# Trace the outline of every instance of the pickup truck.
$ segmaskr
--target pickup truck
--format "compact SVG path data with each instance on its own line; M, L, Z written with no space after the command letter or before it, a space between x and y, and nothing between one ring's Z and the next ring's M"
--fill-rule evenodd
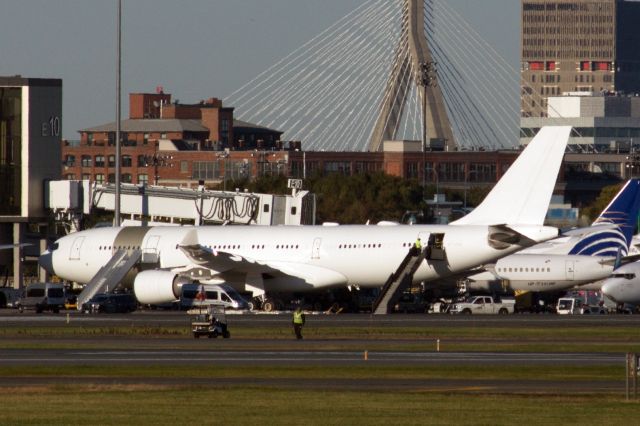
M450 312L453 314L495 314L506 315L514 312L515 303L515 299L503 299L502 301L494 300L494 298L490 296L473 296L464 301L455 303L451 308Z

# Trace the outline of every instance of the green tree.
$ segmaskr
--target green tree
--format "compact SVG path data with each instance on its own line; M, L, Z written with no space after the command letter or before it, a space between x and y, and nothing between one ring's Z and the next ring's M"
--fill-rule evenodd
M588 218L590 223L593 222L606 207L620 190L625 183L621 183L615 185L607 186L602 189L599 195L593 203L585 208L583 210L582 214Z

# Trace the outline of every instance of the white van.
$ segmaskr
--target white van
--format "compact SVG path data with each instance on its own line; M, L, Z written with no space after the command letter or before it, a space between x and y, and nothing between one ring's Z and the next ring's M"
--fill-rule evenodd
M558 314L562 315L575 314L607 314L606 309L602 306L593 306L584 304L581 299L571 298L560 298L558 301L556 310Z
M17 302L17 307L21 313L26 309L33 309L39 314L45 310L49 310L57 314L60 309L64 309L65 298L64 285L60 283L32 283L27 286L23 297Z
M182 285L182 294L180 300L180 305L182 309L189 309L193 307L206 306L210 305L221 306L230 309L248 309L248 302L234 289L230 286L225 284L210 284L190 283Z

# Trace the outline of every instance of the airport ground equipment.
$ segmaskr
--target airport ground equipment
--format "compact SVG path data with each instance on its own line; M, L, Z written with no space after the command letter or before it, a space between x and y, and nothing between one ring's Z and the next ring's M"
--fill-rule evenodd
M194 338L198 338L201 336L206 336L210 338L216 338L221 335L224 338L230 338L230 333L228 330L225 311L223 307L218 307L210 305L206 307L202 306L189 311L189 314L193 315L193 318L191 322L191 327Z
M462 302L455 303L452 307L450 311L453 314L498 314L502 315L513 314L515 309L515 299L507 299L497 300L490 296L473 296Z
M382 288L377 298L374 302L372 308L372 312L377 315L382 314L386 314L390 312L399 299L403 291L411 285L414 274L424 259L428 250L416 250L413 246L407 254L396 271L391 275Z
M94 296L99 293L108 293L114 290L120 283L128 273L142 257L142 252L138 249L131 250L123 249L118 249L107 264L103 266L93 278L93 279L86 284L83 290L77 297L77 304L78 310L83 310L83 306Z
M188 223L198 225L209 224L294 225L315 225L315 195L307 191L297 189L302 184L294 185L299 180L293 180L291 195L278 195L244 192L239 190L233 191L216 191L208 190L202 185L197 188L185 188L144 185L121 184L121 211L126 224L183 224ZM115 186L111 184L99 184L86 181L63 180L47 182L47 206L54 214L57 221L65 224L70 232L79 231L81 218L96 209L113 211L115 207Z

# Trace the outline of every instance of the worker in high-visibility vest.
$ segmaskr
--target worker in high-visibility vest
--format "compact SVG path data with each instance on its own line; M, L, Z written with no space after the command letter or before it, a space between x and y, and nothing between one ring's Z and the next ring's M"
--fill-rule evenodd
M293 314L293 318L292 322L294 329L295 334L297 339L303 339L302 332L302 328L305 323L305 316L300 306L298 306Z
M414 256L418 256L420 253L422 249L422 246L421 239L418 237L414 244L413 252Z

